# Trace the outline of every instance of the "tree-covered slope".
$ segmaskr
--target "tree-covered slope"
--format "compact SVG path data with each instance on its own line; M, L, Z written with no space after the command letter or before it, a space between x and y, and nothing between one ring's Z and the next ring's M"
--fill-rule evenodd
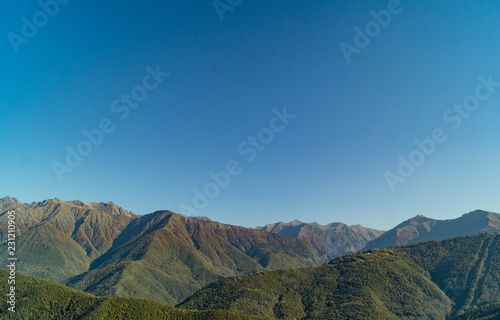
M488 305L480 307L455 318L453 319L456 320L496 320L500 319L500 304L491 304L493 305Z
M117 297L99 297L72 289L51 281L16 274L16 296L15 313L8 310L9 305L4 302L0 304L0 318L7 320L88 320L146 320L150 319L203 320L229 319L233 320L256 319L250 316L221 311L206 311L202 312L181 310L170 307L149 300ZM0 292L7 294L10 286L7 282L8 271L0 269Z
M204 310L211 309L229 310L254 315L279 318L320 319L449 319L481 307L500 302L500 235L482 235L462 237L441 241L432 241L405 246L371 250L340 257L327 264L318 267L264 272L257 275L247 275L227 278L209 285L179 305L183 308Z
M221 223L185 217L168 211L160 211L143 216L133 220L115 241L111 249L92 263L89 271L73 278L68 283L70 287L100 295L114 295L145 298L173 305L183 300L204 286L221 278L238 274L254 273L264 270L318 265L325 261L325 255L310 244L299 240L259 230L227 225Z

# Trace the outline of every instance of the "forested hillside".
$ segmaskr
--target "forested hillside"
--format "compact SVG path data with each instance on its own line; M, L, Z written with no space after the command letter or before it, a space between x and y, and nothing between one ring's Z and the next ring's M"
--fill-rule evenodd
M500 235L481 234L476 236L460 237L442 241L432 241L405 246L370 250L340 257L320 267L263 272L257 275L248 275L228 278L210 285L180 304L181 308L206 310L211 309L229 310L254 315L284 319L292 318L323 319L446 319L461 315L477 308L500 302Z

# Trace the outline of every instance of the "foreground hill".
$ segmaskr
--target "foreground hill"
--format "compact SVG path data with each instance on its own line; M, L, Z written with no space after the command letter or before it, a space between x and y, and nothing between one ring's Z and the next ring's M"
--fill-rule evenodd
M235 320L254 319L253 317L221 311L209 311L201 312L180 310L147 300L139 299L112 297L102 298L72 289L48 280L43 280L17 274L16 279L16 312L14 313L6 309L10 306L5 302L0 304L0 319L57 320L69 320L73 319L88 320L133 320L164 319L209 320L228 319ZM7 294L10 287L7 283L8 272L0 268L0 292Z
M7 211L12 209L16 211L17 239L16 255L19 259L18 266L19 272L42 278L63 282L76 275L88 270L91 262L109 249L116 238L136 216L112 203L86 203L79 201L62 201L58 199L46 200L42 202L34 202L30 204L24 204L14 198L7 197L0 199L0 251L6 252Z
M252 315L290 319L447 319L462 315L462 319L471 319L475 314L469 312L477 311L482 318L499 311L489 304L500 303L500 235L481 234L476 236L459 237L439 242L433 241L384 249L376 249L340 257L327 264L318 267L271 271L258 274L232 277L213 283L180 304L180 308L205 310L212 309L228 310Z
M500 232L500 214L479 210L475 210L456 219L444 220L435 220L421 215L404 222L375 239L369 242L364 249L383 248L398 245L403 245L425 241L434 240L442 240L460 236L471 235L482 233L491 233Z
M367 228L357 225L351 226L341 223L333 223L326 225L322 225L315 223L305 223L296 220L288 223L281 222L267 225L264 227L259 227L263 230L280 234L281 235L292 237L307 241L326 252L330 259L343 255L356 252L364 248L368 242L375 239L384 233L385 231Z
M208 284L221 278L238 274L253 273L271 269L318 265L325 261L325 256L310 244L302 241L259 230L227 225L221 223L190 218L167 211L159 211L152 214L142 216L132 221L116 240L106 254L95 260L88 271L71 279L67 284L74 288L99 295L114 295L132 297L139 297L174 305Z

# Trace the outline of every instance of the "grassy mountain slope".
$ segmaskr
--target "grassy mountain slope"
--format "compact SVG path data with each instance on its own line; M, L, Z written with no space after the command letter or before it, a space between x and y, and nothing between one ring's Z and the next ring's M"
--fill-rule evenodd
M5 320L14 319L19 320L23 319L30 320L101 320L128 319L132 320L141 319L181 319L186 320L247 319L255 318L223 311L185 311L162 305L156 302L140 299L113 297L99 297L72 289L51 281L38 279L17 274L16 279L16 313L11 312L7 309L9 305L4 302L0 304L0 318ZM8 271L0 269L0 292L5 293L9 292L9 287L7 283Z
M421 215L408 220L388 231L379 237L369 242L364 249L383 248L398 245L403 245L425 241L434 240L442 240L465 235L473 235L481 233L494 233L500 231L500 214L493 213L480 210L475 210L456 219L444 220L435 220Z
M130 223L114 242L111 249L92 263L88 272L74 277L67 284L74 288L100 295L117 295L131 297L139 297L174 305L208 284L221 278L238 274L253 273L270 269L317 265L325 261L325 255L310 244L302 241L259 230L227 225L221 223L185 217L168 211L160 211L139 217Z
M493 305L488 305L475 309L455 318L454 320L496 320L500 319L500 304L491 304Z
M71 277L81 273L87 271L92 261L107 251L111 246L114 240L135 216L112 203L86 203L79 201L72 201L68 202L55 199L36 203L24 204L13 198L6 197L0 200L0 250L6 250L7 220L7 210L15 210L16 214L17 238L17 255L19 259L19 272L60 282L65 282Z
M209 309L229 310L253 315L279 318L336 319L448 319L500 301L500 235L481 234L473 237L468 236L441 241L433 241L384 249L376 249L340 257L320 267L270 271L255 275L248 275L227 278L207 286L179 305L183 308L204 310Z
M367 243L383 234L385 231L367 228L365 228L359 225L351 226L341 223L332 223L324 226L316 223L305 223L296 220L288 223L281 222L267 225L260 228L266 231L277 233L281 235L292 237L307 241L311 243L326 252L331 259L342 255L356 252L364 248Z

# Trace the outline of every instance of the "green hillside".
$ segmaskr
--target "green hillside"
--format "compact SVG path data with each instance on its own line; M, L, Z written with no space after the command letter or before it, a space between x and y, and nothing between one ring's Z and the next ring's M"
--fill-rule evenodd
M0 303L0 318L7 320L70 320L74 319L85 320L116 320L121 319L140 320L157 319L208 320L229 319L234 320L257 319L253 317L222 311L192 311L180 310L147 300L116 297L99 297L72 289L51 281L38 279L17 274L16 279L16 313L7 310L8 304ZM0 269L0 291L4 293L8 292L7 271Z
M500 235L482 235L455 238L439 242L434 241L384 249L376 249L340 257L321 267L271 271L258 274L232 277L211 284L179 305L181 308L202 310L215 309L235 311L253 315L286 319L448 319L487 305L500 302Z

